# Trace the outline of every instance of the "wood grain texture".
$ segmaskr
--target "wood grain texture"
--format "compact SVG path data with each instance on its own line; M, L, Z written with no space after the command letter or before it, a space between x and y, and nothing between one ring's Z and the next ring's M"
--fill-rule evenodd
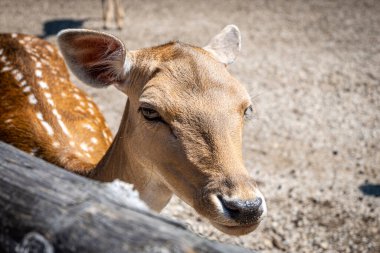
M250 251L239 247L212 242L197 236L186 230L182 224L159 216L147 210L142 203L130 196L130 192L119 186L121 182L101 183L84 178L64 170L20 151L15 148L4 143L0 142L0 252L66 252L94 252L98 253L129 252L206 252L224 252L229 253Z

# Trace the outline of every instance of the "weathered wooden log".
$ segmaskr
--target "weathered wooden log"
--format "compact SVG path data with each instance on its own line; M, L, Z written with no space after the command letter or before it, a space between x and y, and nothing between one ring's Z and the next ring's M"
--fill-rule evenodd
M184 226L179 223L162 217L149 211L127 184L122 182L102 183L87 179L54 166L44 161L22 152L11 146L0 142L0 252L44 252L48 253L93 252L99 253L104 252L212 252L250 252L249 250L233 246L212 242L197 236L186 230Z

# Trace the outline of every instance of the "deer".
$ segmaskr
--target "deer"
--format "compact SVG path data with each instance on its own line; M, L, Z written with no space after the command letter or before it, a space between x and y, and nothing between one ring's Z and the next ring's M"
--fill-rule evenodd
M103 19L104 29L110 29L112 25L112 20L114 20L116 24L118 29L120 30L123 28L124 24L125 13L123 5L121 1L122 0L102 0L102 5Z
M29 46L24 35L1 35L0 40L0 53L12 62L1 66L0 85L2 92L0 127L1 139L33 154L71 171L102 182L109 182L117 178L133 185L141 199L153 210L160 213L174 194L194 209L200 215L208 219L213 226L224 233L237 236L248 234L256 229L267 214L266 202L254 179L250 176L243 160L242 149L243 130L245 122L253 112L251 99L245 87L229 73L227 67L234 61L241 49L241 37L239 29L234 25L228 25L203 47L195 46L174 40L162 45L128 51L123 42L111 34L83 29L69 29L61 31L57 38L59 52L47 42L34 38L29 40L36 43ZM70 83L68 72L61 58L60 52L69 70L84 83L93 87L104 88L113 85L128 97L119 128L111 143L110 132L96 106L81 92ZM26 90L35 95L31 98L25 90L24 80L31 86ZM85 104L77 111L78 102ZM99 141L90 145L94 137ZM37 68L46 63L46 69ZM51 95L46 96L47 85ZM102 157L94 152L104 153ZM4 127L10 123L13 127Z

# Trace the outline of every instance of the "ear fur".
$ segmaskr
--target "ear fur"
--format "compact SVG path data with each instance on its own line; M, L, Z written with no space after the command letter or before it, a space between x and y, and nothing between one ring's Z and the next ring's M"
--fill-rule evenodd
M130 70L132 65L131 59L123 43L117 38L109 34L83 29L68 29L61 31L58 35L58 45L67 65L78 78L85 83L95 87L104 87L114 83L119 83L123 81Z
M213 37L208 45L202 48L212 54L215 59L226 65L233 63L241 49L241 37L240 32L237 26L233 25L227 25L220 33Z

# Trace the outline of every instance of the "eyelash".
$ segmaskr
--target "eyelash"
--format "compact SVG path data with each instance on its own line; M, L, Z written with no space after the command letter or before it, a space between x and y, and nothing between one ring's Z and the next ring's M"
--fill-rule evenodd
M167 124L166 123L157 111L151 108L147 107L145 107L141 106L138 110L146 120L153 123L157 123L159 122ZM152 114L157 114L157 116L149 117L149 113Z
M162 118L158 112L152 108L140 106L138 110L147 121L154 122L160 122L166 124L167 124ZM243 116L246 121L248 121L252 119L253 117L253 109L252 104L245 109ZM149 117L148 115L149 113L153 114L157 114L157 116Z
M176 134L174 132L169 124L163 120L163 119L157 111L151 108L147 107L145 107L141 106L138 110L138 112L142 114L142 115L145 119L146 120L152 124L156 124L160 123L164 124L169 127L170 130L172 134L176 139L178 138ZM149 111L157 114L157 117L149 118L144 111Z

